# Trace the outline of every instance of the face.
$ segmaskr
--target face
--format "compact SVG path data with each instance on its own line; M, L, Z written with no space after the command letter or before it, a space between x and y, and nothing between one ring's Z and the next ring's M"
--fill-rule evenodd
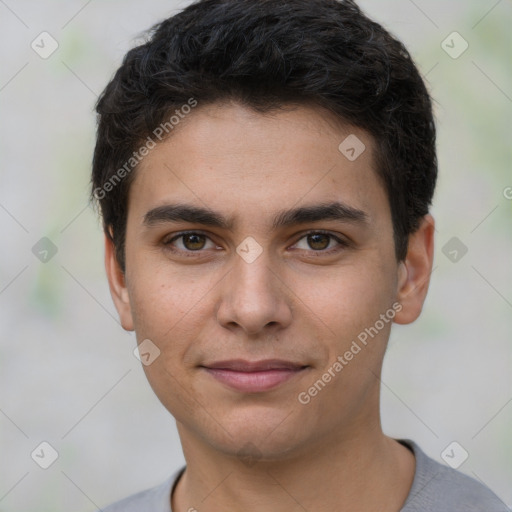
M341 127L327 112L305 106L263 115L233 103L196 108L179 126L172 137L156 146L140 165L130 189L126 239L126 274L120 273L111 244L107 241L106 262L112 294L124 328L136 331L138 343L146 343L146 375L157 396L177 420L180 434L224 453L236 454L251 447L262 457L280 458L311 448L327 437L349 436L378 426L379 373L392 321L406 323L418 317L425 294L431 256L431 229L422 227L411 241L407 260L396 262L390 210L386 194L373 166L373 141L366 132L349 126ZM337 149L348 136L356 136L366 149L359 155Z

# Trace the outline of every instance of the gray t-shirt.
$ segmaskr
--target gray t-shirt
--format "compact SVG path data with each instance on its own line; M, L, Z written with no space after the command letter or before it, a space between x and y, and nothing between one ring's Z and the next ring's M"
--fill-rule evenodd
M400 512L511 512L504 503L487 488L475 480L447 466L442 465L430 458L411 440L398 440L412 450L416 459L416 469L412 486L406 501ZM117 502L101 510L105 512L172 512L170 501L171 493L185 467L177 471L161 485L134 495Z

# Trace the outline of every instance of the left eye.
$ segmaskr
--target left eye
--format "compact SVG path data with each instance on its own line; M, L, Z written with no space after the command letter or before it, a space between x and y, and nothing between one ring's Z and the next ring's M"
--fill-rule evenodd
M176 236L165 242L166 245L174 245L173 243L178 240L181 240L181 247L177 247L178 249L188 251L199 251L206 248L207 243L208 239L214 248L215 244L205 235L200 233L192 232L189 233L182 233Z
M300 245L300 241L304 240L308 247L298 247L300 249L310 250L308 248L315 250L313 251L325 251L328 249L332 249L331 243L334 239L338 246L346 246L347 244L338 238L331 234L322 232L311 232L302 237L295 245L296 246Z

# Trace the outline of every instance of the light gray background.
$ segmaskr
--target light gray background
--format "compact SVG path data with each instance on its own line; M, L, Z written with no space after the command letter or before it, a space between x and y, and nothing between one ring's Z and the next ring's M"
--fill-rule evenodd
M0 511L87 512L130 493L159 483L184 463L173 420L153 394L133 353L135 336L120 329L103 269L102 234L96 214L87 205L88 184L95 129L94 101L141 32L189 2L154 0L66 1L0 0L0 99L1 118L0 232ZM441 452L455 440L470 454L460 470L488 484L508 506L512 506L512 264L512 199L511 146L512 91L510 41L512 1L363 0L361 6L405 42L426 78L436 102L440 175L433 213L437 221L437 242L431 287L422 318L412 325L394 327L383 374L382 410L384 429L389 435L414 439L431 456L442 462ZM60 456L47 470L39 468L30 454L42 441L50 442ZM48 59L42 59L29 45L43 31L48 31L60 46ZM450 58L440 44L455 30L470 44L458 59ZM44 264L31 251L43 236L52 240L59 252ZM442 248L454 236L469 249L457 262L451 262Z

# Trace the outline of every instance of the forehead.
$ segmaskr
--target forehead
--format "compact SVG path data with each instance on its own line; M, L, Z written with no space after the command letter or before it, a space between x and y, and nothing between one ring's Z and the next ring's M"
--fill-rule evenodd
M381 183L374 169L373 140L365 131L341 123L330 113L322 109L303 105L262 114L235 103L198 107L180 122L169 138L156 145L140 164L130 188L129 197L129 217L142 220L147 211L166 204L179 202L200 205L216 211L222 211L234 224L275 219L275 213L289 207L338 201L352 208L365 211L371 219L387 208L387 199Z

